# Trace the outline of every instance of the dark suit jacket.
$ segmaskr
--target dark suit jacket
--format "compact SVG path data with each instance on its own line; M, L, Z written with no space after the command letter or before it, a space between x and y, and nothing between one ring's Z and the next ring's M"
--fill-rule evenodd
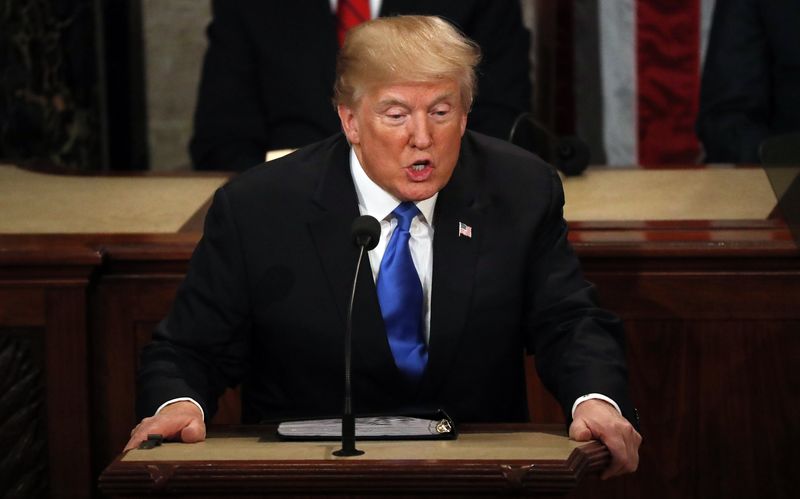
M362 267L353 315L353 397L356 412L398 411L408 407L443 407L458 421L519 421L527 418L522 351L535 352L540 376L563 405L567 417L575 398L592 391L612 396L631 417L620 321L596 307L593 287L584 281L576 258L567 241L567 228L562 216L563 193L556 172L528 152L502 141L467 131L454 175L438 197L434 218L432 298L428 366L419 387L409 386L393 363L368 262ZM342 410L343 374L343 340L347 303L358 254L350 236L350 224L359 214L344 136L338 135L240 175L217 192L206 220L205 230L170 314L156 330L154 343L145 350L139 378L138 414L150 415L166 400L188 395L201 403L210 418L223 387L243 382L243 419L248 422L298 416L336 415ZM473 237L458 237L459 221L472 227Z
M328 0L295 0L284 2L257 0L213 1L214 18L208 30L209 46L205 58L190 148L193 163L197 169L242 170L261 162L267 150L300 147L323 139L341 130L332 102L337 45L334 18ZM515 116L530 109L531 89L528 60L529 36L522 24L518 0L383 0L381 15L402 14L439 15L451 21L481 46L484 58L479 68L478 95L468 124L472 129L501 138L507 138Z
M717 0L703 73L700 108L697 124L697 133L705 149L707 162L759 163L758 149L761 142L769 136L800 130L800 20L800 0Z

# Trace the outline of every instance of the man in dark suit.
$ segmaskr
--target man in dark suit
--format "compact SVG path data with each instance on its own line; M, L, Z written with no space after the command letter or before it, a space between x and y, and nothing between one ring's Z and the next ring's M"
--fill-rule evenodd
M771 136L800 130L800 9L800 3L796 0L717 0L703 73L699 116L697 122L697 134L705 147L705 162L759 163L759 147L762 141Z
M577 260L568 243L560 181L553 169L527 152L505 142L465 130L474 89L479 49L438 17L409 16L374 20L353 30L341 52L335 94L343 133L243 173L217 192L188 273L169 315L157 328L153 343L143 353L137 405L142 421L132 433L128 449L153 432L184 441L201 440L223 388L241 383L244 422L338 414L342 405L343 334L349 291L358 253L351 240L350 224L361 213L382 220L380 240L360 274L353 315L353 389L356 413L393 412L410 407L442 407L457 421L521 421L527 419L522 352L536 353L540 377L563 405L573 439L601 438L614 456L607 476L636 469L640 437L630 422L636 419L628 396L621 324L616 317L596 307L593 287L584 281ZM402 282L390 282L404 257L413 276Z
M331 101L337 51L336 18L329 0L295 0L284 2L257 0L213 1L213 20L208 30L209 47L205 57L190 148L193 164L196 169L241 170L262 162L266 151L301 147L325 138L341 130L339 121ZM484 57L479 70L480 91L470 117L470 128L496 137L507 138L516 115L530 110L531 89L528 58L529 36L522 24L518 0L384 0L380 3L380 15L409 14L440 15L454 24L482 47Z

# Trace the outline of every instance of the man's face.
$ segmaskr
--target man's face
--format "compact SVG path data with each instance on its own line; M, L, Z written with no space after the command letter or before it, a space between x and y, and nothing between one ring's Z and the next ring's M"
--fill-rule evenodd
M429 198L444 187L450 179L458 158L461 138L465 131L467 116L461 102L460 88L454 80L432 83L408 83L379 86L366 93L352 109L340 104L338 111L344 131L367 175L382 188L402 201L417 201Z

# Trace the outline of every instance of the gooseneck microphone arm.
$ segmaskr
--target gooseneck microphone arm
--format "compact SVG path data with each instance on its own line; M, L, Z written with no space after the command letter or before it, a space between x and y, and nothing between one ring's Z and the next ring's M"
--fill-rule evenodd
M352 410L352 394L351 371L352 347L352 314L358 278L362 261L366 252L372 249L377 245L380 234L380 223L373 217L366 215L356 218L352 225L351 232L354 243L360 248L348 306L346 318L344 354L345 365L344 382L344 404L342 420L342 448L332 453L338 457L356 456L365 453L355 448L355 417Z

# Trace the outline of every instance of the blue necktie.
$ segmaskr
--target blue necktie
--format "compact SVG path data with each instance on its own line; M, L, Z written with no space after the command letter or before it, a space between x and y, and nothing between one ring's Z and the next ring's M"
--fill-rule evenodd
M387 332L388 340L397 366L411 381L418 381L424 371L427 360L427 352L422 330L422 305L423 295L420 281L409 250L410 226L413 219L419 212L413 202L403 202L393 212L398 222L382 259L376 284L378 297Z

